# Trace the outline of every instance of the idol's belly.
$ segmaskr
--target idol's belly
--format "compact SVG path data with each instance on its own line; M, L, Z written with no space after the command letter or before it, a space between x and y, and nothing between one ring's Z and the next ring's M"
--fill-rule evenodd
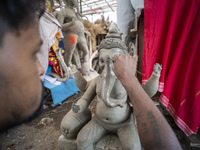
M129 119L131 113L130 108L130 107L127 103L122 107L119 106L111 108L111 107L106 106L102 100L100 99L99 99L96 105L95 112L95 116L100 120L105 123L110 124L116 124L121 123L127 120L128 119Z

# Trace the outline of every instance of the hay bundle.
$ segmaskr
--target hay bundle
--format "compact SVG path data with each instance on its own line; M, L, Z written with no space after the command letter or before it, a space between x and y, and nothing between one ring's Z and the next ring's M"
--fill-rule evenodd
M97 46L96 42L97 44L96 40L96 36L100 34L107 34L106 30L104 30L102 26L100 25L102 24L94 24L87 20L83 19L83 24L85 28L85 30L91 33L92 50L93 52L97 50Z

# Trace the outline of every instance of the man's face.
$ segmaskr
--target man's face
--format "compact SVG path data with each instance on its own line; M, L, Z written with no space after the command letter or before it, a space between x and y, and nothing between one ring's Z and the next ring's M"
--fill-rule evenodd
M27 118L33 114L38 109L41 104L42 89L42 85L39 76L44 73L44 69L39 62L36 56L37 53L40 49L41 45L41 41L39 33L38 24L38 20L34 20L29 28L20 31L20 36L15 35L11 32L7 33L4 37L2 46L0 46L0 129L7 127L18 122Z

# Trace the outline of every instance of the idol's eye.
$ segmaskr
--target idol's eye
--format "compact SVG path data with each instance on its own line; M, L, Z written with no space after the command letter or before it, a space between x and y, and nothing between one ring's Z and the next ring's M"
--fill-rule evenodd
M110 57L108 57L111 61L112 59L113 64L114 62L114 58Z
M104 61L101 57L99 60L100 64L103 64L104 62Z

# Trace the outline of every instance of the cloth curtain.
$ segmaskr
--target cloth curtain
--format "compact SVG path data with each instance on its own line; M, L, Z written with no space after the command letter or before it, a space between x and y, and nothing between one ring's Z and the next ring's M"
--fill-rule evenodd
M143 80L142 84L144 85L152 73L154 64L158 63L162 64L162 68L159 86L159 90L162 94L159 101L164 105L174 119L176 123L185 134L188 135L196 133L200 124L200 0L144 0L144 45L143 68Z
M39 23L40 35L43 42L41 49L37 56L39 60L46 72L48 67L48 61L49 51L52 45L55 43L56 39L56 33L61 31L62 28L60 24L57 20L52 13L45 12L41 18L40 17ZM43 75L39 77L41 78L39 79L44 80L45 73ZM64 38L62 34L60 38L60 39Z

